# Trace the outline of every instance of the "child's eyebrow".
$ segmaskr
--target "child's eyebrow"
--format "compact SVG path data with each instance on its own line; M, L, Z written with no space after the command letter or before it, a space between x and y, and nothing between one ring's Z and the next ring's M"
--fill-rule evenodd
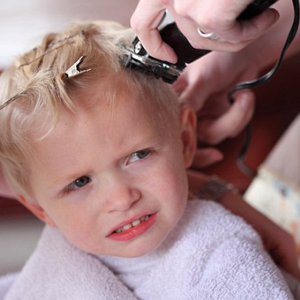
M150 146L154 144L155 145L156 145L164 138L160 135L154 134L148 136L144 136L131 143L130 147L127 148L129 149L125 149L125 152L134 152ZM124 144L125 145L126 145L125 141Z
M135 152L144 149L153 147L157 149L161 144L164 140L163 135L152 134L148 136L144 136L137 140L130 143L130 145L126 145L126 142L122 143L124 147L120 146L120 151L118 157L122 158ZM72 170L63 174L60 173L56 179L50 182L47 186L48 189L56 192L56 191L60 192L64 188L78 178L93 173L93 171L90 167L89 169L83 169L78 171L76 170Z

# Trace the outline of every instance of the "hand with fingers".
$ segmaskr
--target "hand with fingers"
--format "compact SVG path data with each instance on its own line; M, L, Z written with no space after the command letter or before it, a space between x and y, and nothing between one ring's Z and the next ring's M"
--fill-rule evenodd
M189 65L173 86L175 90L180 96L180 100L191 104L198 113L199 117L198 128L198 134L199 140L207 144L215 145L229 137L234 137L240 133L246 126L251 119L254 112L255 101L253 93L248 90L241 90L233 95L234 101L232 105L229 104L228 92L238 83L258 78L262 70L270 70L278 58L283 44L289 31L293 13L292 3L287 3L283 1L278 1L275 6L280 11L281 17L279 21L265 34L243 49L235 53L231 52L212 52ZM223 155L216 149L206 149L204 152L199 149L194 163L194 167L199 168L205 167L208 163L216 162L222 159ZM291 57L299 54L300 46L300 32L298 32L286 56ZM203 160L205 154L206 158Z
M179 94L180 101L188 103L194 108L198 115L198 124L197 128L199 141L209 145L216 145L229 137L232 138L239 134L246 126L252 118L254 112L255 100L253 92L249 90L244 90L234 94L234 104L229 103L228 93L236 83L257 77L258 71L256 65L250 65L243 52L237 53L229 53L213 52L208 55L201 58L188 66L180 77L173 85L174 90ZM204 168L210 164L217 162L223 159L223 154L215 148L197 149L197 151L193 166L198 169Z
M252 0L221 0L216 3L210 0L140 0L131 20L132 25L149 54L154 57L171 62L176 62L177 58L173 50L162 41L157 27L164 14L165 8L171 13L180 29L194 47L221 51L214 51L187 66L183 73L172 87L180 94L180 99L192 105L198 113L199 117L198 131L200 140L208 144L215 145L228 137L234 137L246 127L254 112L254 95L249 91L243 90L234 94L234 103L230 105L228 99L228 92L237 84L246 80L252 80L257 78L261 71L270 66L274 65L279 56L289 31L294 12L292 3L284 1L277 1L272 9L268 9L250 20L238 21L236 19ZM216 149L211 148L203 150L199 150L195 160L195 164L199 169L222 159L223 155ZM300 35L298 32L286 56L291 56L299 53L300 45ZM213 33L218 35L219 39L203 37L203 33ZM277 9L280 13L280 18L277 23L279 16Z
M279 19L279 13L274 9L270 8L249 20L237 21L238 17L253 0L223 0L215 2L210 0L140 0L140 1L131 19L131 26L135 31L146 50L152 56L159 59L175 63L177 59L176 55L172 48L162 41L157 28L164 14L165 8L169 11L175 20L180 30L186 37L194 48L234 52L238 51L260 36Z

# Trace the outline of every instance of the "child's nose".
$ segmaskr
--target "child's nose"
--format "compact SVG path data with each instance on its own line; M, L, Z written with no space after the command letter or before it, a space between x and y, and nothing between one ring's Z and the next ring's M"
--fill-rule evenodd
M109 191L106 195L106 199L105 203L106 207L106 211L110 212L115 211L126 211L130 209L135 203L141 199L141 195L140 191L136 188L132 187L130 184L126 183L122 183L114 184L114 185L110 187Z

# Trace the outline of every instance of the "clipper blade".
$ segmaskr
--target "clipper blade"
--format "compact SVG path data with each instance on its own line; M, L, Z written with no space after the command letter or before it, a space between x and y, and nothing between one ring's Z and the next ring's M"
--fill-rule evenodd
M177 80L182 71L185 67L185 65L181 66L171 64L167 62L160 61L150 57L139 55L134 53L132 49L123 48L124 52L124 56L122 58L122 64L124 67L133 69L143 73L147 75L153 76L156 78L161 78L165 82L171 84Z

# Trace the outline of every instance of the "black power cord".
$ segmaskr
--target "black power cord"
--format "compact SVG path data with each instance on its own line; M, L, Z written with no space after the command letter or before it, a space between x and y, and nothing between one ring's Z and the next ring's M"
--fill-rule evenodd
M299 26L299 4L298 0L292 0L294 9L294 20L279 58L276 64L269 72L262 76L254 80L250 81L246 81L238 84L234 86L228 95L230 104L234 103L233 94L236 92L243 89L247 89L256 87L261 85L269 81L277 72L282 63L285 53L295 37ZM246 127L245 132L246 136L243 144L238 156L237 160L237 164L239 168L242 172L248 176L253 178L256 176L257 172L246 165L244 161L246 155L251 142L251 121Z

